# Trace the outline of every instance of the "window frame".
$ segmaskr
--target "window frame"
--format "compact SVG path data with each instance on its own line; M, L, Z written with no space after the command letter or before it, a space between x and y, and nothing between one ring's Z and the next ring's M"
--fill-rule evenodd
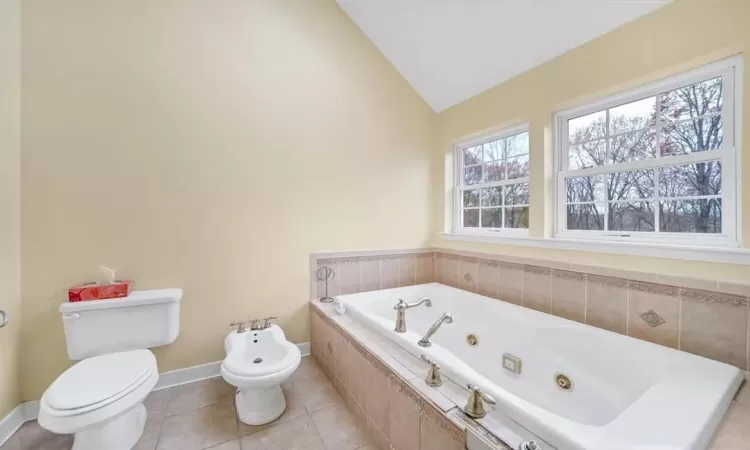
M523 123L517 125L499 128L493 131L482 133L470 138L462 140L454 145L453 152L454 169L453 196L453 209L452 232L458 234L486 236L525 237L529 235L530 223L528 228L496 228L462 227L463 213L464 209L462 191L468 189L477 189L527 183L529 191L529 202L525 205L517 205L521 207L527 207L531 210L530 202L531 148L529 135L529 150L527 155L529 159L529 175L522 177L511 179L467 185L463 184L463 171L464 167L463 150L479 145L524 133L529 133L529 123ZM503 204L500 208L506 209L503 193ZM503 214L503 225L506 218ZM481 209L481 196L479 209ZM503 160L507 162L507 156Z
M566 239L701 246L722 247L741 247L741 184L741 147L743 62L741 57L732 57L613 95L555 113L553 122L554 128L554 238ZM660 224L656 223L654 231L567 230L567 190L565 184L566 177L594 175L673 166L710 160L722 162L722 232L714 234L704 233L682 233L657 231ZM654 96L659 107L659 94L714 78L722 76L723 102L722 112L723 130L723 148L704 152L667 156L658 156L654 158L573 170L568 169L569 158L568 149L569 144L568 121L583 116ZM653 203L658 221L659 195L658 177L654 182L654 195L649 201ZM655 149L659 151L659 138L663 123L660 119L653 126L656 132ZM613 137L608 130L605 140ZM606 199L600 203L609 204Z

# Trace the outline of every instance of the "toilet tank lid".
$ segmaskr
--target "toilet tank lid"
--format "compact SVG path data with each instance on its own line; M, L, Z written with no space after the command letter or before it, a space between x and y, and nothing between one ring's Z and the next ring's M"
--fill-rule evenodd
M163 289L132 291L127 297L112 299L83 301L77 302L66 302L60 305L59 311L62 313L69 313L93 310L114 308L135 306L149 304L156 304L174 302L179 301L182 297L182 290L177 288L171 289Z

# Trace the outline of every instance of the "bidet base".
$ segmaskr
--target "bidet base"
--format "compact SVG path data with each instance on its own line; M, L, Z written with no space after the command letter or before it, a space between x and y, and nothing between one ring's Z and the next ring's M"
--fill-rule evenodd
M235 398L236 408L240 421L249 425L261 425L269 423L281 416L286 408L286 403L283 391L279 385L265 388L245 388L237 389L237 393Z

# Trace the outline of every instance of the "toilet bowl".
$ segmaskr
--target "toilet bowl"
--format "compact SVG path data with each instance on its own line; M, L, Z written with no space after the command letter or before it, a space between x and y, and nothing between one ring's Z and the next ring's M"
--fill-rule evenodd
M225 340L226 357L221 365L221 374L225 381L238 388L235 399L238 416L242 422L251 425L260 425L268 423L281 416L286 407L286 402L280 385L298 368L301 360L301 353L296 345L286 340L283 330L276 325L271 325L262 330L232 331Z
M146 412L143 401L157 383L159 376L155 357L150 350L142 349L101 355L82 360L63 373L45 392L41 398L38 420L42 427L59 434L74 434L73 450L131 450L142 434L146 420Z

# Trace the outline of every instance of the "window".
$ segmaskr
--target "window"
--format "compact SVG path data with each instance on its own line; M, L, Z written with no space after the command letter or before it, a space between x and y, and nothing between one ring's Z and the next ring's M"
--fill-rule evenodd
M526 233L529 225L529 141L527 126L507 130L460 144L456 148L456 203L455 231L474 233L493 232Z
M576 238L737 246L737 200L738 140L735 134L735 109L739 101L734 88L735 71L741 70L739 60L733 58L641 89L556 115L557 147L557 235Z

